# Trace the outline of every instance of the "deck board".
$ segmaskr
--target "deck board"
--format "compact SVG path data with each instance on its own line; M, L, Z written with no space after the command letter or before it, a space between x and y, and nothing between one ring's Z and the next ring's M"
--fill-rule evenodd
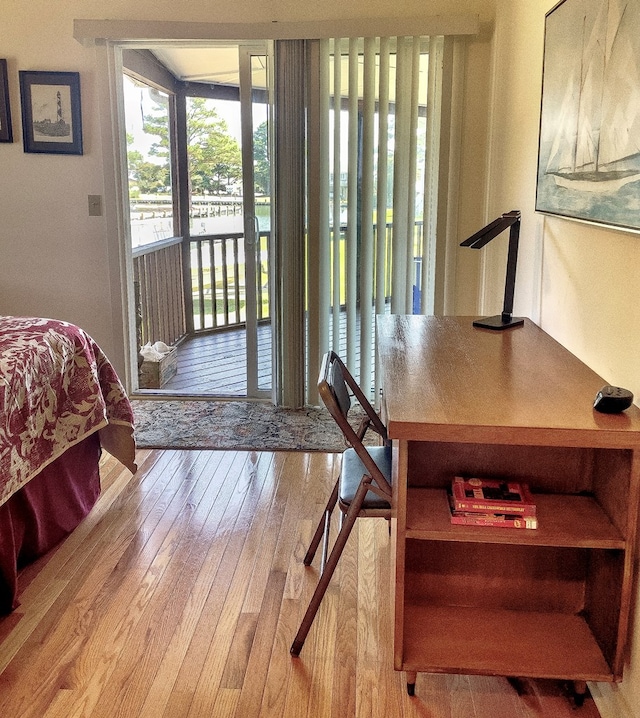
M242 327L207 330L190 335L177 346L178 371L161 389L138 390L140 395L183 396L238 398L247 397L246 333ZM261 391L270 392L272 377L272 327L270 321L258 325L258 386ZM345 312L341 312L338 345L346 348L347 319ZM360 318L358 313L356 324L356 356L359 357L360 336ZM350 369L355 375L359 376L359 358ZM372 357L375 366L375 332L373 328Z
M247 395L246 366L246 337L243 329L230 329L199 333L189 337L178 346L178 369L174 377L167 382L161 390L149 390L140 393L148 393L228 396L233 397L242 397ZM271 373L271 324L265 324L258 327L258 350L259 356L258 373L259 387L267 391L270 389Z

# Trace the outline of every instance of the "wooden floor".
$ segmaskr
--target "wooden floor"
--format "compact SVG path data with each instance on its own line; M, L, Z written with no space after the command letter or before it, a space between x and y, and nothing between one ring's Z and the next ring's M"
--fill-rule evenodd
M138 453L139 472L133 478L110 458L103 466L103 494L89 517L56 550L22 573L21 607L0 622L0 716L15 718L279 718L364 718L453 718L598 717L592 700L575 710L562 685L552 681L524 681L522 696L503 678L419 674L414 698L407 696L403 676L392 670L389 534L384 519L360 520L348 543L340 565L299 659L292 659L288 649L318 575L315 568L304 569L301 559L340 459L328 454L145 450Z

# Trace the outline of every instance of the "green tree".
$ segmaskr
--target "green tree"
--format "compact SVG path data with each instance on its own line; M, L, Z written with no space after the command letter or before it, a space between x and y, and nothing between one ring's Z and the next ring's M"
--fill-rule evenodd
M237 142L229 133L227 123L221 118L208 100L204 98L187 98L187 141L190 189L192 193L219 193L229 182L242 179L241 151ZM144 117L144 131L149 134L156 135L160 138L150 149L150 155L169 159L169 135L166 117L149 115Z
M270 161L268 139L268 126L266 120L256 128L253 138L254 150L254 180L256 191L266 195L270 195Z
M131 194L152 194L167 191L170 184L170 169L168 163L160 164L150 162L144 158L143 154L139 150L131 149L135 139L128 132L127 137L128 153L127 151L128 169L128 174Z

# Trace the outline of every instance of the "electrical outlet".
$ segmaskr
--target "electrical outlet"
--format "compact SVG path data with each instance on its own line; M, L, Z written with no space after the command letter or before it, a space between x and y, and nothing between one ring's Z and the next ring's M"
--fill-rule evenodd
M101 195L88 195L88 200L89 216L102 216L102 199Z

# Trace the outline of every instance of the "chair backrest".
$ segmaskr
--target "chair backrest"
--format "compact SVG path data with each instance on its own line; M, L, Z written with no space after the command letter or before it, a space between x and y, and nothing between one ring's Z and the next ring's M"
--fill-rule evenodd
M370 429L378 433L384 444L389 444L386 427L339 356L334 351L328 351L323 358L318 383L318 391L326 407L340 428L347 443L354 449L369 472L379 491L372 485L371 489L387 497L391 497L391 486L373 460L363 444L364 435ZM366 413L358 428L354 429L350 423L348 414L351 407L351 395L355 398Z

